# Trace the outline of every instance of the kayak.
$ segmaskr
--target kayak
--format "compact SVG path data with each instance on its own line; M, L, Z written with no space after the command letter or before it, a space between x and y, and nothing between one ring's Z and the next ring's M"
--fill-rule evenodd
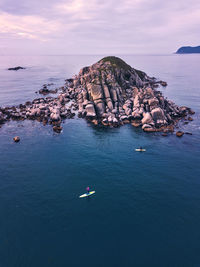
M135 151L140 152L145 152L147 150L145 149L135 149Z
M95 191L91 191L88 193L86 193L79 196L79 198L89 197L90 196L95 193Z

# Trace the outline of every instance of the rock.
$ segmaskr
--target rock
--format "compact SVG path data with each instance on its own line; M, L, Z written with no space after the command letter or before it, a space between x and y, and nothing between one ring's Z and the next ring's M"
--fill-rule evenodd
M168 86L167 85L167 82L163 81L161 81L160 84L164 87Z
M156 83L152 85L153 87L154 88L158 88L159 86L160 85Z
M90 104L87 104L85 109L86 111L86 116L89 117L96 117L96 114L94 106L91 102Z
M177 137L182 137L184 134L185 133L181 131L177 131L176 134Z
M61 119L60 114L57 112L54 113L53 111L50 116L50 119L53 121L60 121Z
M188 117L188 121L193 121L193 118L192 117Z
M166 133L162 133L162 137L163 136L165 137L169 135Z
M125 119L124 121L123 119L123 124L129 124L131 122L127 119Z
M142 127L143 130L147 128L154 128L149 124L143 124Z
M159 126L165 125L167 124L167 120L164 114L164 111L159 107L157 108L156 108L151 111L151 115L154 121L157 125L157 126L161 127Z
M39 94L45 95L50 94L55 94L59 91L57 89L53 90L49 90L49 89L45 87L39 90Z
M159 102L159 100L155 97L148 100L148 105L154 107L158 106Z
M155 132L160 131L158 129L151 127L147 127L142 130L145 132Z
M170 124L172 125L162 126L162 129L166 131L167 132L173 132L174 130L174 125Z
M131 109L127 107L125 110L125 113L127 116L131 115L132 111Z
M140 113L140 109L138 108L132 112L132 118L135 119L141 119L142 118L142 114Z
M196 112L191 109L189 109L189 113L190 115L194 115L195 113Z
M59 125L55 125L57 126L53 126L53 131L57 133L60 133L62 131L62 127Z
M114 117L113 119L113 123L116 127L117 126L119 122L118 123L118 119Z
M142 124L140 120L132 120L131 122L131 126L132 125L135 127L140 127Z
M16 136L13 138L14 142L19 142L20 141L20 137L18 136Z
M143 125L146 124L154 124L154 122L152 118L150 113L148 112L144 114L142 121L141 121Z
M113 122L113 120L112 116L109 116L108 118L108 122L111 123Z
M0 112L0 124L3 124L5 120L4 116L2 112Z
M135 107L139 107L140 106L139 99L139 95L137 94L134 99L133 106Z
M102 124L105 126L109 126L108 120L106 118L102 120Z
M128 116L124 115L123 115L119 118L123 121L128 119Z
M24 67L18 66L17 67L9 68L8 69L8 70L12 70L16 71L22 69L26 69Z
M42 122L44 126L48 123L48 119L46 118L44 118Z
M94 125L98 125L98 120L95 119L91 121Z

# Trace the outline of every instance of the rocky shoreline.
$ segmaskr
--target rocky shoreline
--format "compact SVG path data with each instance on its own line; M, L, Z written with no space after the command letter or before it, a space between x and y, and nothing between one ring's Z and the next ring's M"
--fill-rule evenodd
M108 127L117 127L125 124L130 123L135 127L140 127L146 132L174 132L174 127L181 118L188 119L187 123L193 119L187 116L195 114L190 108L183 106L180 107L171 101L166 99L159 90L155 89L160 85L167 86L167 83L163 81L157 81L155 77L150 77L144 72L134 69L119 58L115 57L107 57L89 67L85 67L80 70L79 74L70 79L67 79L65 85L59 89L59 94L55 97L41 97L17 106L7 107L0 107L0 126L4 123L11 120L37 120L46 125L47 123L52 125L55 132L59 133L62 129L61 124L63 120L73 118L77 115L78 117L85 118L93 124ZM57 92L49 90L45 85L39 93L44 95Z

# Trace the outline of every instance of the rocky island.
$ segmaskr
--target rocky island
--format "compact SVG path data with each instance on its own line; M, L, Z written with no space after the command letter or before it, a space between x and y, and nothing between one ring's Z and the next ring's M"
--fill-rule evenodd
M195 114L190 108L183 106L180 107L171 101L166 99L159 90L155 89L160 85L165 86L168 84L163 81L157 81L155 77L150 77L144 72L133 68L117 57L107 57L90 66L82 68L78 75L66 80L65 85L59 89L59 94L55 97L41 97L17 106L0 108L0 125L10 120L37 120L46 124L52 124L54 132L60 132L62 128L61 124L64 119L68 119L77 116L86 119L95 125L106 127L117 127L129 123L136 127L140 127L147 132L155 132L162 131L164 132L173 131L176 123L182 118L189 119L188 114Z
M189 46L184 46L186 47L180 47L176 52L176 54L187 54L196 53L200 53L200 46L193 47Z

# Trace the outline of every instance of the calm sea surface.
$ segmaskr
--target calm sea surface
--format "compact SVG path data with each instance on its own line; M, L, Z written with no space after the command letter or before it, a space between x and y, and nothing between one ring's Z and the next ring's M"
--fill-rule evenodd
M179 139L173 134L165 138L158 134L147 134L129 125L114 129L99 129L91 126L83 119L65 120L62 134L55 134L50 126L44 126L38 122L29 121L9 123L0 128L0 267L61 267L68 266L123 267L142 266L162 267L169 266L192 267L200 266L200 95L200 55L166 55L162 56L122 56L122 58L135 68L140 69L151 75L168 82L168 87L162 90L164 95L178 104L188 106L195 110L194 121L178 128L193 133L193 135L185 135ZM10 57L0 56L0 106L18 104L37 97L36 93L44 83L54 83L55 87L63 84L65 79L77 73L81 67L95 63L102 56L60 56ZM86 185L97 191L91 199L78 199L79 195L85 192ZM5 69L19 65L27 67L27 69L14 72ZM134 149L139 146L145 146L147 153L135 153ZM13 143L12 139L16 134L21 137L21 143Z

